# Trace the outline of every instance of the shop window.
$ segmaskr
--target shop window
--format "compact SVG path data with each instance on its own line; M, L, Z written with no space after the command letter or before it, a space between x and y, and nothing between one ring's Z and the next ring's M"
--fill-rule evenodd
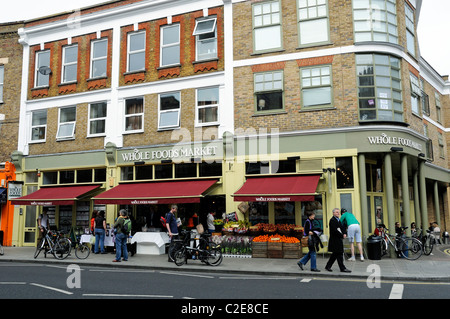
M268 223L269 221L269 215L268 202L249 202L249 221L251 225L255 225L259 223Z
M136 166L135 169L136 176L136 180L143 180L152 179L153 177L153 166L149 165L145 165L147 166Z
M60 171L60 184L64 184L73 183L75 182L75 171L71 170L72 171Z
M160 165L155 165L155 178L158 179L164 179L173 178L173 168L172 170L173 165L162 164Z
M274 210L275 224L295 224L295 202L275 202L274 205Z
M212 59L217 58L217 37L216 18L210 18L206 19L197 19L196 24L193 34L196 38L196 60L198 61Z
M222 163L220 162L208 163L204 162L199 164L199 176L202 177L222 176Z
M36 88L41 87L45 87L49 85L49 74L43 74L38 70L42 67L49 67L50 65L50 50L46 50L46 51L37 52L36 55L36 59L35 66L36 64L35 77L35 86Z
M57 139L65 139L74 138L75 131L76 117L76 107L68 107L66 108L60 108L59 111L59 123L57 135Z
M78 49L78 45L73 45L69 46L63 47L62 68L62 78L60 82L65 83L77 81L77 71Z
M180 164L176 164L175 167L175 178L180 178L197 177L197 164L195 163L184 163Z
M353 207L352 198L352 194L350 193L341 193L340 196L340 205L341 209L346 209L348 212L353 213Z
M315 215L315 220L323 230L324 229L323 212L323 202L322 195L316 195L313 201L301 202L302 222L301 226L303 226L304 225L306 220L309 213L314 213Z
M209 125L218 124L218 119L219 97L219 87L213 87L211 88L207 88L197 89L197 116L196 120L198 125Z
M47 110L39 110L41 111L36 111L32 112L31 138L32 143L33 142L42 142L46 140L47 118Z
M366 181L367 185L366 190L369 192L381 192L383 191L383 187L382 170L381 165L377 164L366 164Z
M128 58L127 71L130 72L140 71L145 69L145 35L146 35L145 31L140 31L142 32L130 33L128 35Z
M300 40L299 39L300 46L306 46L308 45L325 43L329 42L329 32L328 5L327 0L319 0L315 1L299 0L298 3L299 30Z
M340 158L336 158L336 172L337 188L340 189L354 188L354 179L352 157L344 157Z
M281 12L280 1L276 0L277 1L266 1L262 3L253 4L253 34L254 50L255 52L282 49L282 43Z
M102 40L93 41L91 45L91 78L106 77L107 73L107 55L108 39L100 39Z
M88 170L77 170L77 183L91 183L92 181L93 174L91 169L86 169Z
M272 174L283 173L295 173L296 171L296 160L282 160L280 161L272 161L271 164L271 170Z
M26 174L25 172L26 180L25 178L26 184L34 183L38 183L38 176L37 172L27 172Z
M102 168L104 169L95 169L94 172L94 182L105 182L106 180L106 169Z
M58 180L58 172L44 172L43 175L43 183L44 185L53 184L57 184Z
M173 65L178 65L180 62L180 24L174 24L172 25L168 25L161 28L161 58L160 63L161 67Z
M270 173L269 162L247 162L246 165L246 174L250 175L253 174L268 174Z
M159 106L158 129L169 129L176 128L180 126L180 116L181 100L181 96L180 92L176 92L172 93L160 94Z
M317 107L330 107L332 104L332 91L331 70L331 66L320 66L322 67L305 68L301 70L302 103L302 107L308 108Z
M144 109L143 104L144 98L134 98L125 100L125 132L141 132L143 129L143 125Z
M283 108L283 73L282 69L277 71L260 73L254 73L254 89L256 104L256 111L259 112L282 110Z
M99 103L94 103L90 104L89 111L89 130L88 135L93 136L104 135L106 131L106 126L105 128L106 123L107 111L107 105L104 101Z
M126 167L121 167L121 179L122 181L133 180L134 178L134 167L132 166L124 166Z

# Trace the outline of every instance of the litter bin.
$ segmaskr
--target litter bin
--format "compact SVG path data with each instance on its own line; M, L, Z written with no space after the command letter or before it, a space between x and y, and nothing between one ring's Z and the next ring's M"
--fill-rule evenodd
M448 232L444 232L443 235L443 244L448 244L450 243L449 240L449 234Z
M381 246L382 238L378 236L370 236L367 241L367 254L369 259L372 260L380 260L381 258Z

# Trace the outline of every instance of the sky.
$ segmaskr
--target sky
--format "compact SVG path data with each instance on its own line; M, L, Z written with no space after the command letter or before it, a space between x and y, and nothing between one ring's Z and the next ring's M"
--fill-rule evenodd
M449 17L450 11L450 0L423 0L422 8L418 28L418 36L421 56L441 75L450 75L450 39L447 37L440 38L438 37L447 34L450 30L450 21ZM74 0L70 1L54 0L12 0L2 6L2 10L0 10L0 23L31 19L93 5L93 4L106 2L106 0ZM8 0L1 0L6 2Z

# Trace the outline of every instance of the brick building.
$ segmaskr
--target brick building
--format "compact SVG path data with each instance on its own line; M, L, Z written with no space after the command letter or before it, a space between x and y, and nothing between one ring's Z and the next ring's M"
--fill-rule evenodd
M446 229L448 222L449 181L447 141L449 84L420 57L416 34L421 1L396 0L279 0L127 1L110 2L68 13L27 21L19 32L23 50L23 71L18 145L13 157L19 179L24 181L23 196L14 201L18 209L21 204L26 213L17 217L33 220L43 206L51 206L52 222L60 227L87 227L90 212L95 209L107 211L107 222L112 223L120 207L127 207L140 224L154 225L151 216L166 213L168 203L179 203L181 217L189 217L192 212L234 212L253 223L262 222L303 224L307 212L314 211L328 234L327 223L333 207L343 207L357 215L366 237L381 221L393 229L393 222L424 224L436 220ZM15 244L34 245L35 228L20 229L17 222Z

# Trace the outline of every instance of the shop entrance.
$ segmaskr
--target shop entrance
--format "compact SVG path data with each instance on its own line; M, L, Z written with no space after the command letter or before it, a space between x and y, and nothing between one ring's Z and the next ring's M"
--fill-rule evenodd
M24 231L23 246L27 246L29 247L34 246L36 245L37 235L37 221L38 215L36 206L26 206L23 208L19 208L25 210L25 219Z
M367 197L368 217L369 215L368 221L368 225L369 233L373 233L378 224L386 224L384 220L384 197L381 193L376 195L368 195Z

